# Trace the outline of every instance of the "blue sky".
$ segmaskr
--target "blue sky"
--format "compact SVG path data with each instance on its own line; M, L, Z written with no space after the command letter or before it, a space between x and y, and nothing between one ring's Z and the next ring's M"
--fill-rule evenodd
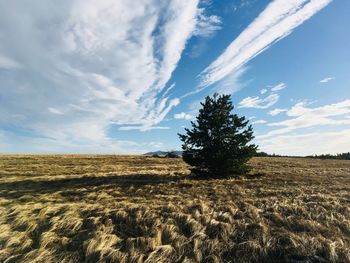
M0 153L140 153L148 151L181 149L177 134L183 130L197 114L199 103L206 96L215 92L232 94L236 114L248 117L255 131L255 141L265 152L293 155L302 155L350 151L350 34L348 28L350 24L350 2L342 0L226 0L222 1L198 0L138 0L134 1L122 0L63 0L58 4L52 1L14 0L0 2Z

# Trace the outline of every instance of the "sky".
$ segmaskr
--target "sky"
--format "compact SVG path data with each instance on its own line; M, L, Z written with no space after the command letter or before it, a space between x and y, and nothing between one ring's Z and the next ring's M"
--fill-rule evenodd
M135 154L158 150L179 150L181 146L177 133L183 133L197 114L201 100L214 93L231 94L235 113L248 118L254 129L255 141L261 151L287 155L303 155L348 152L350 148L350 32L350 0L180 0L99 0L64 0L58 1L20 0L0 1L0 153L100 153Z

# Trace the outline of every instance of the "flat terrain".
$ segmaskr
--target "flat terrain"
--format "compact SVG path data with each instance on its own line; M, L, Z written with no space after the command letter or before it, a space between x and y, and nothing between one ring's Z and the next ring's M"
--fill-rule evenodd
M0 262L350 262L350 161L324 160L293 158L253 158L250 163L253 169L249 175L240 178L225 180L201 180L190 178L187 166L179 159L156 158L137 156L50 155L44 156L18 155L0 155Z

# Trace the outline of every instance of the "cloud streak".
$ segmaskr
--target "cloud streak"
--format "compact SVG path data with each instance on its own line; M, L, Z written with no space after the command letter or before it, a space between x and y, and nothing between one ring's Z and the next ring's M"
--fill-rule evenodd
M194 32L193 33L194 36L200 36L208 38L212 37L216 32L222 28L221 24L222 24L221 18L215 15L212 15L208 16L204 15L204 8L200 8L199 11L198 20L196 28Z
M265 124L268 122L265 120L255 120L257 121L253 121L252 124Z
M260 150L270 153L275 153L285 155L292 155L299 156L303 155L324 154L335 154L343 152L348 152L350 147L350 129L344 129L339 130L327 132L328 131L318 132L308 132L303 134L291 135L279 135L272 138L262 140L258 139Z
M275 0L267 6L267 7L241 34L228 46L224 52L201 73L199 87L207 87L223 79L231 73L237 70L243 66L249 61L278 41L289 35L294 29L306 21L323 8L327 6L332 0Z
M326 78L325 78L321 80L320 79L320 83L328 83L330 81L336 79L333 77L328 77Z
M323 126L348 125L350 124L350 120L344 116L350 114L350 100L346 100L336 103L313 108L309 107L303 102L297 103L285 113L291 118L282 121L269 123L268 126L275 127L279 128L269 131L268 133L257 136L258 139L266 139L273 138L277 135L282 135L298 130Z
M184 112L180 112L182 113L174 114L174 118L177 119L191 120L193 117L193 116Z
M282 90L286 88L286 84L285 83L282 83L278 84L271 88L272 93L273 92L276 92Z
M289 155L302 155L321 154L347 152L350 146L350 121L349 117L350 111L350 100L344 100L336 103L315 107L311 107L305 102L300 102L296 104L288 110L284 109L276 109L270 112L271 115L285 112L289 118L281 121L268 123L267 126L276 128L264 134L257 135L256 139L260 146L261 150L271 153L275 153Z
M106 131L111 124L115 124L127 127L121 130L139 129L143 131L158 128L160 123L173 107L179 104L179 99L169 97L169 92L174 85L165 90L167 84L176 68L188 41L194 35L207 36L219 29L220 18L212 16L207 17L199 6L199 0L181 1L183 0L161 1L151 0L121 1L107 0L96 1L90 0L62 0L59 6L52 3L35 0L29 5L17 0L6 3L0 2L0 36L4 36L0 43L0 70L6 69L9 73L0 75L0 82L2 89L0 108L0 129L9 125L22 129L27 129L59 141L88 139L97 143L108 142Z
M261 98L257 96L255 97L247 97L240 101L238 105L238 108L249 108L266 109L270 107L276 103L279 99L279 95L277 94L272 94L264 98Z
M17 69L21 68L21 66L18 62L13 59L9 58L5 56L2 56L0 53L0 69Z
M281 113L286 112L289 110L287 109L276 108L276 109L269 111L268 114L272 116L275 116Z

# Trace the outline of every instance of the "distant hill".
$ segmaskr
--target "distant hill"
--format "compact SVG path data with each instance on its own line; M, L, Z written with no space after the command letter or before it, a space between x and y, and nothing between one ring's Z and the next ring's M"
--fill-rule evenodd
M148 152L142 155L147 156L155 156L153 155L163 156L167 155L169 153L176 154L174 155L182 156L182 151L159 151L161 150L158 151Z

